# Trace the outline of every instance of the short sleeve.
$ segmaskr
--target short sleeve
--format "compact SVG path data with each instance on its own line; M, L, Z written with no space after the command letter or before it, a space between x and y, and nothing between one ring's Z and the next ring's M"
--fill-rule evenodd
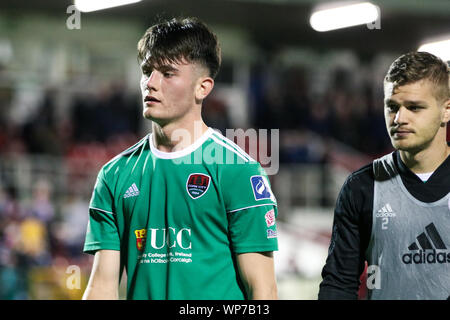
M107 185L103 175L103 171L100 171L93 191L89 209L89 217L84 247L83 251L90 254L94 254L97 251L102 249L113 250L120 250L120 239L116 221L116 216L113 210L113 196Z
M271 189L270 182L264 170L259 163L254 161L243 164L236 164L225 166L226 168L222 171L221 184L222 192L227 213L259 206L270 205L276 206L276 199Z
M99 173L93 190L89 207L93 209L110 213L113 213L113 204L114 202L113 195L108 186L105 178L103 168Z
M243 164L236 164L228 166L224 171L221 184L229 225L229 232L233 251L237 253L251 252L274 251L278 249L277 234L275 219L278 213L277 212L276 200L271 188L269 180L264 170L259 163L254 161Z
M232 250L236 253L238 253L272 251L278 250L277 231L276 227L277 207L273 205L265 205L228 213L230 239L231 239Z

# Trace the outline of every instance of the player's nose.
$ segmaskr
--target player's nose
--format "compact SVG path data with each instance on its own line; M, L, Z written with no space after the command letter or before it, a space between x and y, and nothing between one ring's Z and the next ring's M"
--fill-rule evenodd
M407 123L407 112L406 108L402 107L400 107L397 111L394 118L394 123L397 124L403 124Z
M161 78L161 74L159 71L155 70L154 69L148 78L146 84L148 90L152 90L156 91L159 90L160 82Z

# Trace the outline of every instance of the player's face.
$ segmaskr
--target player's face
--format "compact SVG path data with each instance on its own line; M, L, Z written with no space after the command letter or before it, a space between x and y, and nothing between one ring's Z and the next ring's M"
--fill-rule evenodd
M391 139L392 145L399 150L411 152L418 152L426 149L435 142L439 130L446 130L442 124L447 121L448 113L442 102L440 102L434 97L433 84L428 80L424 79L413 83L400 86L394 88L391 82L385 83L385 103L384 112L387 129Z
M153 68L145 64L141 65L142 73L141 82L141 89L143 100L143 114L145 118L152 120L162 125L183 117L194 110L196 103L196 92L199 81L199 73L198 66L192 63L167 63L167 64Z

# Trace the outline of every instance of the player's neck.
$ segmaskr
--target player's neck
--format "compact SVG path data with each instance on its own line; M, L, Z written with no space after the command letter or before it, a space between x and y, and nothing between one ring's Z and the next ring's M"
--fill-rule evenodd
M418 152L399 151L402 162L413 172L417 174L424 173L434 172L447 158L450 154L450 147L445 143L443 144L439 144L435 146L427 148Z
M153 143L157 149L163 152L172 152L179 151L188 147L191 145L205 133L208 129L207 125L201 119L194 121L190 121L183 124L177 123L172 123L161 126L156 123L152 123L153 133Z

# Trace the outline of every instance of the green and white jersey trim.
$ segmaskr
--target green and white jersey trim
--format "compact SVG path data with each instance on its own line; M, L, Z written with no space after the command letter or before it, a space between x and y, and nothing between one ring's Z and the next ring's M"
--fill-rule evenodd
M146 136L139 141L139 142L117 155L105 164L105 166L116 160L121 157L132 153L133 152L138 149L145 143L148 136L147 134Z
M202 146L202 145L212 134L214 130L212 128L208 128L206 132L191 145L181 150L172 152L165 152L158 150L154 144L153 133L149 135L149 140L151 151L155 156L161 159L174 159L183 157L193 152L197 149Z
M215 142L221 145L227 149L233 152L246 162L255 162L255 160L250 157L245 151L232 141L216 131L213 131L213 133L211 137Z
M253 208L264 206L277 206L277 204L275 203L269 203L271 204L266 203L264 204L257 205L251 206L249 206L241 208L231 210L227 211L227 213L231 213L239 211L248 209Z
M157 149L154 143L153 133L148 136L151 152L157 157L161 159L175 159L183 157L188 155L193 152L199 148L210 138L215 142L235 154L239 157L245 162L255 162L255 160L249 155L240 147L232 141L222 135L222 134L211 128L207 128L209 129L198 139L191 145L181 150L173 152L164 152ZM135 146L130 149L119 155L120 156L127 153L131 152L140 146L142 142Z
M114 215L114 213L109 211L94 207L90 206L89 209L93 209L96 210L110 214Z

